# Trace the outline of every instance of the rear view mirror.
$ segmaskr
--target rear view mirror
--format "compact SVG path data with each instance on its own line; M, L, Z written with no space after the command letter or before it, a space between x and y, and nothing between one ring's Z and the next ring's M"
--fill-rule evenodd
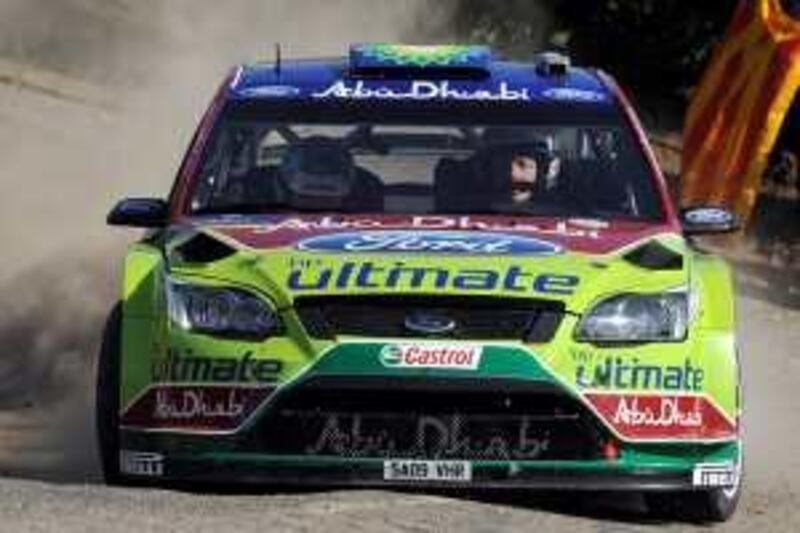
M167 224L169 210L168 205L164 200L153 198L130 198L119 201L107 216L107 224L115 226L124 226L148 228L162 227Z
M687 208L681 211L680 218L684 234L688 235L719 234L737 232L741 227L740 221L736 214L725 208L717 206L704 205L702 206L696 206Z

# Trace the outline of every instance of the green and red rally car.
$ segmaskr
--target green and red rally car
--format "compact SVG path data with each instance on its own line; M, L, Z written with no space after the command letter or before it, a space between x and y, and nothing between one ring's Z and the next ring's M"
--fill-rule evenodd
M643 491L651 504L676 504L676 512L696 511L702 519L725 519L734 512L741 485L741 405L731 274L724 261L693 248L692 235L735 230L736 221L726 210L706 205L676 213L639 123L616 84L602 71L575 67L562 55L544 52L531 63L503 62L482 46L429 46L355 45L346 59L287 61L237 67L224 82L195 134L168 201L127 198L109 214L109 224L151 228L126 254L122 298L108 321L97 376L98 433L106 478L111 482L187 480L373 486L498 487Z

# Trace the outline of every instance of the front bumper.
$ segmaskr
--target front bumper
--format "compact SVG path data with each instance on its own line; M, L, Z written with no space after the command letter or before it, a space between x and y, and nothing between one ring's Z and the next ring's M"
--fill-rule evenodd
M133 474L133 478L163 481L255 485L307 486L312 487L410 488L475 489L519 488L549 490L626 491L645 491L690 490L694 488L692 467L666 464L640 465L620 461L616 462L602 461L577 463L571 462L534 462L528 461L506 462L472 462L472 478L468 481L433 481L425 480L401 481L384 479L384 459L358 459L291 457L271 457L249 454L210 453L197 455L161 454L163 465L157 478L146 474Z
M513 381L473 382L476 388L427 380L402 380L405 390L399 397L386 392L372 401L381 413L407 404L409 394L419 400L391 424L374 426L362 396L373 397L374 388L359 390L364 381L347 378L324 381L335 388L319 390L309 381L300 395L285 394L242 431L227 435L191 434L131 429L121 430L121 448L158 459L158 467L126 472L143 479L156 473L161 480L234 484L381 487L479 488L510 488L584 490L682 490L694 488L693 475L697 465L730 463L738 456L738 442L627 443L613 438L588 411L578 409L581 416L553 418L542 415L555 409L563 413L573 404L550 384L518 384L516 393ZM377 450L374 436L383 431L414 432L407 419L422 415L425 407L436 416L445 416L434 409L441 398L452 398L456 393L463 420L470 420L471 407L493 405L496 409L489 427L464 425L461 430L434 434L434 439L424 441L431 447L410 449L404 446ZM400 480L385 478L386 463L428 461L469 464L470 479L432 480L428 479ZM515 457L514 439L518 437L518 416L506 412L522 401L544 427L529 423L528 444L545 434L551 446L540 448L531 460ZM327 416L325 408L344 413L354 404L365 409L358 412L360 423L342 421L328 438L328 445L320 447L314 417L303 417L306 408L317 416ZM509 449L500 452L501 458L489 448L484 430L493 438L507 437ZM459 443L480 441L485 445L461 448L459 453L449 453ZM337 441L353 430L360 435L354 441ZM435 395L413 385L432 385ZM398 389L378 380L384 391ZM313 450L302 446L313 442ZM506 417L511 425L499 423ZM451 428L448 422L439 431ZM291 414L281 417L283 410Z
M125 426L121 431L120 446L130 460L122 471L131 477L219 483L379 487L579 489L592 490L671 490L692 489L697 465L719 465L732 462L738 455L737 441L706 442L687 440L664 443L630 442L617 438L586 405L557 382L529 353L515 348L485 348L485 365L476 371L457 373L430 369L384 368L379 362L381 345L362 343L331 352L299 379L276 389L245 389L259 407L250 411L241 388L224 387L197 400L196 386L189 386L189 396L150 395L152 403L142 402L128 412L156 413L173 423L190 420L185 413L190 413L200 422L221 418L231 421L230 431L211 433L206 426L155 427L146 423L138 427ZM408 464L416 462L456 463L469 471L469 476L441 479L429 475L402 481L386 475L387 464L396 461Z

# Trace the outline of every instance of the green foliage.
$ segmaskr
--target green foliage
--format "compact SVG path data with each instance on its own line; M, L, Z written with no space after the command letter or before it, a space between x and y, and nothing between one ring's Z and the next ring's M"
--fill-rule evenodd
M599 66L612 73L625 85L643 92L671 97L684 97L688 88L696 83L714 45L722 36L738 0L717 0L698 2L675 0L604 0L590 1L568 0L512 0L500 2L485 0L455 0L455 18L458 31L466 37L479 42L488 42L512 56L523 57L532 51L554 44L565 46L579 62Z
M489 44L511 57L523 58L528 57L545 46L556 29L552 1L522 0L506 0L502 1L482 0L452 0L454 5L453 16L457 33L474 42Z

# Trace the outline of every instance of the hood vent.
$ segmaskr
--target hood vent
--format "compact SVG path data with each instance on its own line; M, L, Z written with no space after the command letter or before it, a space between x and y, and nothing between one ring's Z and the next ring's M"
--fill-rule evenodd
M681 270L683 267L683 256L660 243L654 240L643 245L624 255L625 259L632 264L641 268L652 270Z
M204 233L199 233L174 249L175 256L180 262L201 264L214 262L228 257L236 252L236 250L214 238L209 236Z

